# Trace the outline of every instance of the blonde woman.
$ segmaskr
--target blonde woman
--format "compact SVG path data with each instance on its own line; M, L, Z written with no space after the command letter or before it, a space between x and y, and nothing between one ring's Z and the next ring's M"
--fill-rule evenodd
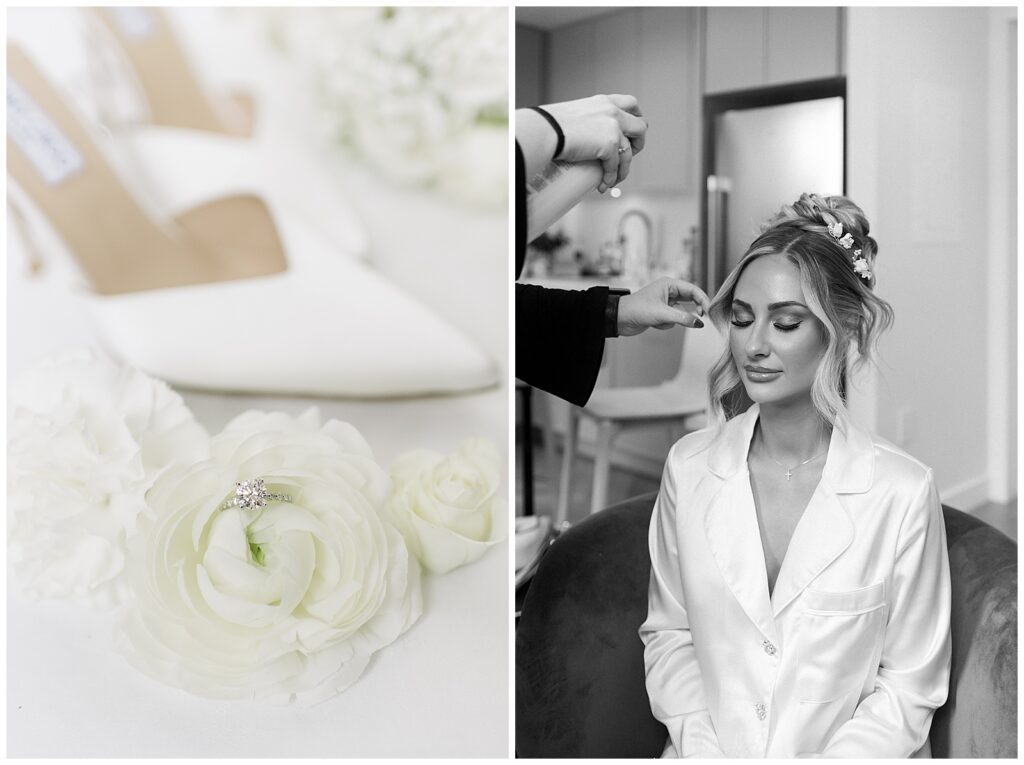
M848 366L870 360L877 337L893 320L890 306L874 294L876 244L863 211L846 198L804 195L769 221L713 300L709 315L728 335L728 349L709 376L715 426L682 438L669 454L650 528L651 574L648 617L641 628L651 709L670 731L664 756L791 757L903 757L925 753L932 714L946 700L950 661L950 588L944 524L931 470L903 451L857 426L847 414L844 389Z

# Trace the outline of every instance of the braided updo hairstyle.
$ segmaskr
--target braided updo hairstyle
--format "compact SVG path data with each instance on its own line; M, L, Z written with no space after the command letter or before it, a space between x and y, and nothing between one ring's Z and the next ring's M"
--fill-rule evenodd
M869 223L863 211L847 198L804 193L796 202L784 206L762 226L761 233L753 242L712 300L709 316L721 332L727 332L735 286L747 265L757 258L769 254L785 255L800 271L802 289L810 310L822 323L828 338L826 350L812 385L812 401L823 419L835 426L837 414L845 409L845 394L848 368L855 368L873 359L879 335L893 323L893 312L890 304L874 295L877 243L869 234ZM751 404L728 347L708 375L711 409L717 427L746 410ZM841 224L843 234L852 237L851 247L845 248L828 228ZM870 273L858 273L854 266L855 257L865 259Z

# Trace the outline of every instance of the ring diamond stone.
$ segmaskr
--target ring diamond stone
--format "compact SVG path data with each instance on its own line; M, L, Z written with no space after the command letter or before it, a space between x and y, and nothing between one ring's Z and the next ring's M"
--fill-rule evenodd
M244 510L257 510L263 508L271 501L291 502L291 495L272 493L267 489L262 478L253 479L236 483L235 497L227 501L220 507L221 510L236 506Z

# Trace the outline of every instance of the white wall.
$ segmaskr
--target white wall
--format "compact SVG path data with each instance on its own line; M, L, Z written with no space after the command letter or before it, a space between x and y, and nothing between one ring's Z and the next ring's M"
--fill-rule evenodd
M992 232L989 138L990 100L990 8L886 8L850 7L847 30L849 194L867 213L880 249L878 265L879 294L894 305L897 323L881 344L882 368L873 400L860 408L873 417L873 428L934 468L943 501L968 509L988 499L991 421L1015 416L1005 390L995 391L1003 400L992 401L989 304L993 294L989 265L994 257L1004 262L1014 256L1006 230ZM998 320L1004 327L1010 320L1005 298ZM999 353L1015 353L1004 339L999 342ZM1000 194L999 205L1010 203Z
M1015 8L991 8L989 12L989 92L988 161L990 170L989 187L989 312L989 439L988 448L990 499L1003 502L1017 495L1017 397L1017 318L1016 305L1017 283L1017 118L1017 13Z

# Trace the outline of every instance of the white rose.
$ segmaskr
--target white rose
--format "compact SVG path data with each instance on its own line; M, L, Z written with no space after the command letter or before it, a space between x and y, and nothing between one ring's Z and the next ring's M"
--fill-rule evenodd
M392 642L415 622L421 613L420 570L400 535L379 513L391 485L363 438L353 426L332 420L320 427L318 412L313 408L297 419L278 413L246 412L211 441L211 460L165 473L147 496L148 509L140 519L138 536L130 541L129 576L135 598L120 628L119 647L137 668L163 682L203 696L314 703L336 695L358 679L373 653ZM218 509L234 496L236 482L263 477L269 492L290 495L289 501L270 501L263 510Z
M12 387L8 445L9 548L14 569L29 597L66 597L84 604L105 607L122 601L125 590L123 576L126 535L133 532L136 518L144 506L144 494L160 472L176 459L199 460L207 454L208 438L181 399L164 383L114 361L101 352L90 350L63 354L40 363L18 379Z
M395 485L388 505L389 513L406 538L410 548L429 571L442 574L478 559L490 548L507 537L505 504L497 494L500 482L499 457L494 447L482 439L468 439L461 444L456 453L448 457L429 450L413 450L399 457L392 468L392 478Z

